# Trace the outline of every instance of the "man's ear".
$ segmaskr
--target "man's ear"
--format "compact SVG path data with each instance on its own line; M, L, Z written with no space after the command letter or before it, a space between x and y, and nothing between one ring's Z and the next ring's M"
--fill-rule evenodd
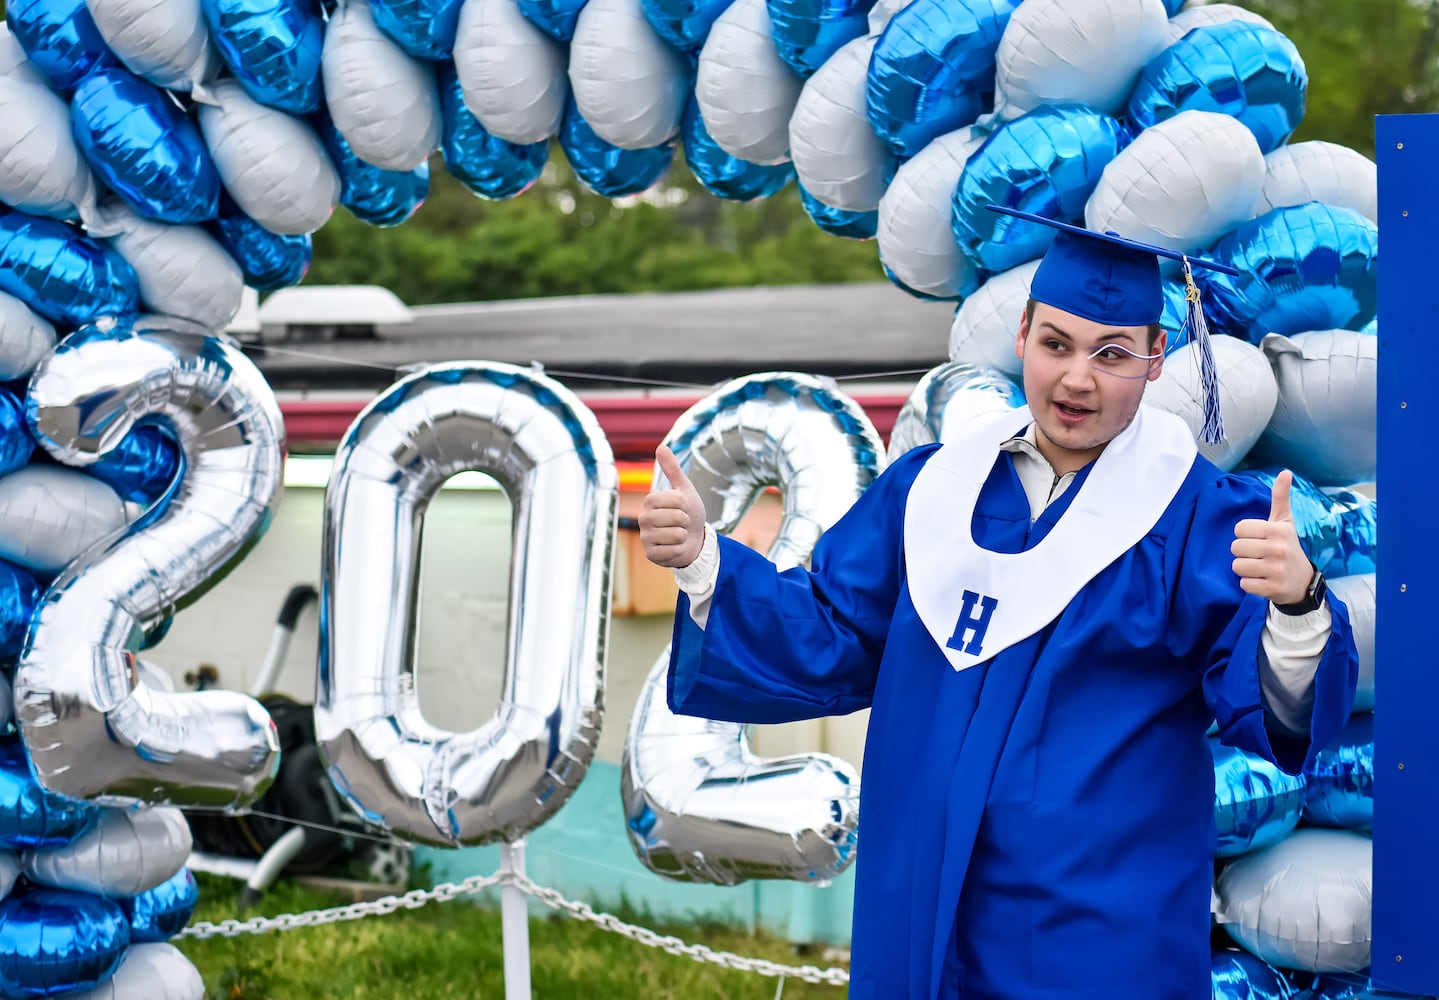
M1152 381L1156 380L1161 376L1167 350L1167 330L1161 329L1148 353L1161 355L1151 365L1148 380Z
M1021 317L1015 343L1015 352L1017 357L1022 360L1024 357L1024 348L1030 324L1030 318L1027 310Z

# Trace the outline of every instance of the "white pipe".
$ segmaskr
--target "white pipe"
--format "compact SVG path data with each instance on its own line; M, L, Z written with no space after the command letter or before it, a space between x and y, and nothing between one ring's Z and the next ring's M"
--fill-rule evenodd
M288 593L277 619L266 654L255 680L249 689L253 697L260 697L272 691L282 669L299 616L306 607L317 599L317 591L309 585L296 585Z
M255 866L241 895L240 908L244 909L256 900L279 876L304 847L306 832L303 827L293 826L268 848Z
M504 881L501 891L502 923L502 949L504 962L505 1000L531 1000L531 964L528 928L528 905L524 892L514 885ZM512 844L501 844L501 873L525 874L524 841L520 840Z

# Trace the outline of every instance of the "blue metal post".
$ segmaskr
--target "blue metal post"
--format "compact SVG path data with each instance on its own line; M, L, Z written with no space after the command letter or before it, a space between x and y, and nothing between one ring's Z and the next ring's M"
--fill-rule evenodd
M1376 694L1373 952L1371 976L1376 986L1415 993L1439 993L1439 853L1435 843L1439 806L1439 663L1432 646L1439 540L1429 523L1439 477L1435 470L1437 405L1433 342L1439 323L1439 114L1380 116L1376 129L1381 250L1379 277L1378 483L1380 496L1382 556L1377 561Z

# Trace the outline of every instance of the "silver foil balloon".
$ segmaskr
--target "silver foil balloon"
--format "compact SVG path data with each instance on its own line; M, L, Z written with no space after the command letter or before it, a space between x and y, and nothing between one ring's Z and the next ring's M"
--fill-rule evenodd
M65 1000L205 1000L205 989L201 974L180 950L166 943L137 943L128 948L113 976L90 991L65 995Z
M274 395L255 366L227 341L176 319L143 318L106 332L88 327L65 342L35 371L29 390L29 423L42 446L63 463L89 465L116 447L139 422L157 425L175 439L184 469L161 503L126 529L99 541L68 566L40 601L15 678L16 716L37 777L49 789L79 799L102 799L112 804L167 803L200 808L239 809L263 794L278 769L278 740L270 716L256 700L239 693L217 690L178 694L159 691L140 680L133 660L145 634L221 579L260 540L281 495L284 448L283 422Z
M1348 831L1302 828L1278 843L1232 861L1219 875L1215 886L1218 897L1217 919L1235 941L1251 953L1280 968L1317 972L1356 972L1370 966L1372 930L1373 844L1371 837Z
M1255 461L1289 468L1322 486L1371 482L1377 472L1378 336L1354 330L1307 331L1290 338L1274 334L1265 335L1260 345L1271 366L1277 383L1277 405L1256 447Z
M946 440L961 432L974 420L982 416L1015 408L1025 403L1023 391L1016 381L1001 371L961 363L949 362L937 366L922 377L899 412L891 433L888 456L891 461L915 447Z
M0 852L0 899L7 897L13 889L21 871L19 858L15 854L8 852Z
M1359 673L1353 707L1355 713L1372 712L1375 704L1375 658L1377 583L1376 574L1372 572L1331 578L1329 582L1329 590L1344 603L1347 609L1359 658Z
M315 712L317 736L331 779L353 808L368 820L412 841L448 846L515 840L556 813L583 779L595 751L602 720L609 584L617 516L618 480L610 448L595 417L571 391L541 374L503 364L472 362L425 367L394 384L359 415L342 440L326 497L321 595L322 635ZM415 672L421 533L427 504L450 475L476 469L497 479L513 502L511 600L499 711L476 730L456 734L428 723L419 709Z
M675 715L666 703L667 649L648 676L627 736L622 767L622 794L631 845L645 867L671 879L732 885L753 878L813 881L831 879L853 862L857 842L859 775L851 765L831 755L810 753L767 760L751 752L744 726ZM732 530L764 488L778 485L784 496L784 518L767 556L782 570L806 564L820 535L843 515L878 475L883 464L881 439L860 407L828 379L789 373L765 373L730 381L682 415L666 438L703 500L712 526L723 533ZM656 489L668 485L657 471Z
M106 808L93 828L64 846L28 851L21 856L25 876L35 883L115 898L134 897L164 884L184 868L194 842L184 814L172 806L130 809Z

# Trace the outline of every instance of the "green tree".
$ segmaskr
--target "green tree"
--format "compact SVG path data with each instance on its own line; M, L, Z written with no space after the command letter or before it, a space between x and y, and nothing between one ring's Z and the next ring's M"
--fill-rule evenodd
M385 285L411 303L611 292L660 291L762 284L872 280L882 277L874 244L835 239L820 230L805 216L794 186L756 205L722 202L699 186L678 157L665 182L644 196L614 202L583 189L559 154L553 156L539 182L525 194L501 203L476 198L445 171L441 157L432 159L430 196L412 219L394 230L373 230L341 209L315 237L315 263L306 281L314 283L369 282Z
M1265 17L1293 41L1304 59L1309 76L1307 114L1293 140L1322 139L1346 145L1374 156L1374 116L1384 114L1439 111L1439 0L1241 0L1242 5Z

